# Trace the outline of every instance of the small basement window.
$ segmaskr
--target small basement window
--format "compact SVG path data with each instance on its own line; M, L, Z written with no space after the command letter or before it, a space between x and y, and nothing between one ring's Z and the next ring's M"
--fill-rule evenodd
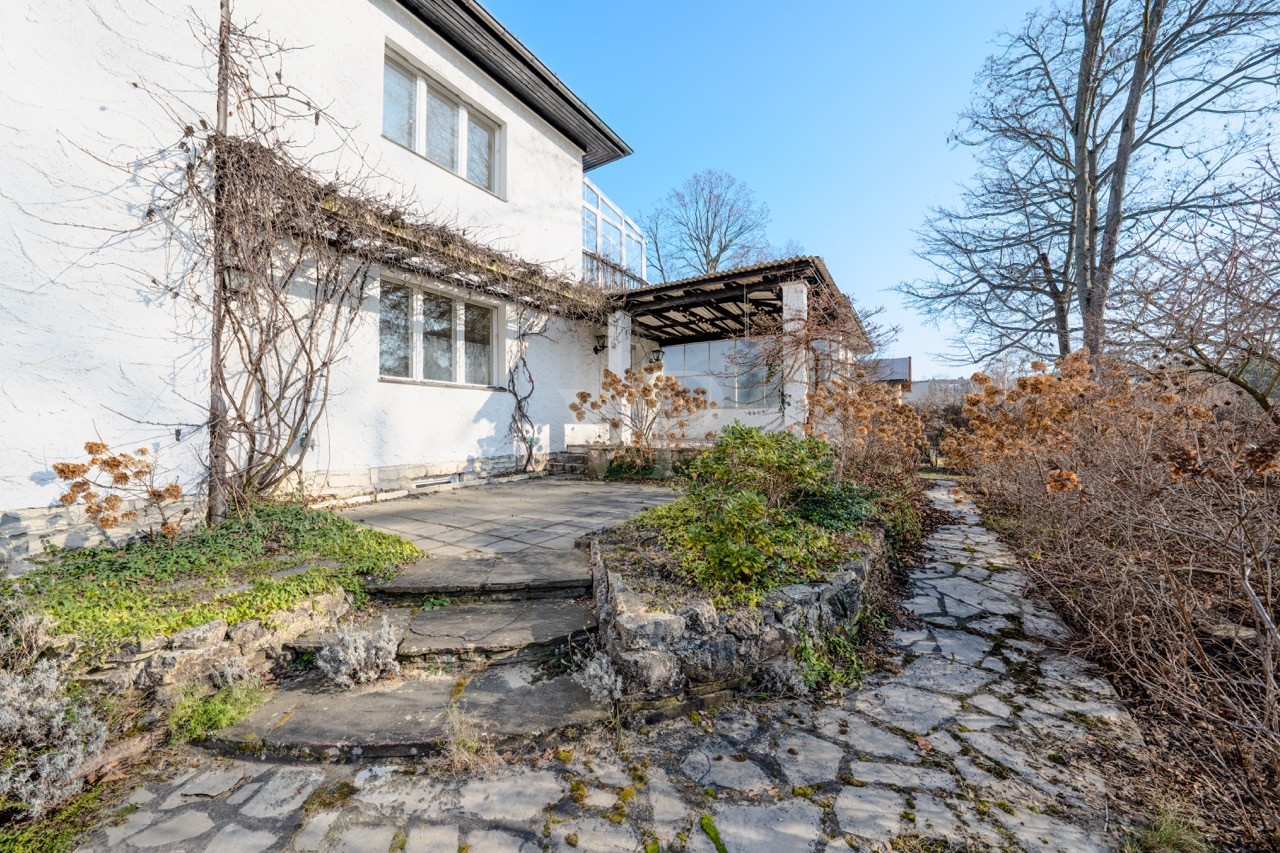
M500 125L466 102L393 55L387 54L384 65L383 114L383 135L470 182L494 193L499 193Z
M467 302L435 292L384 281L379 291L379 375L386 378L419 380L471 385L492 386L494 381L497 322L497 311L494 307Z

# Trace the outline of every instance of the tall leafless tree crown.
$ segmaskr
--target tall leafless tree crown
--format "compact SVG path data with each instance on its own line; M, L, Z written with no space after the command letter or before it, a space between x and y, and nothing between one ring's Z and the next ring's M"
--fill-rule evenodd
M1280 2L1267 0L1082 0L1053 3L1029 16L1021 29L1001 35L998 49L978 75L974 100L963 114L955 142L975 148L980 168L955 205L934 210L921 232L921 255L935 267L936 276L900 287L915 305L935 317L959 318L963 331L958 360L974 361L1009 350L1056 357L1082 344L1097 352L1106 346L1113 289L1140 256L1165 248L1185 218L1236 207L1254 201L1261 182L1249 163L1269 139L1280 73Z
M1199 374L1221 381L1268 414L1272 421L1280 425L1280 203L1276 200L1193 220L1178 241L1176 253L1151 254L1123 284L1115 338L1140 360L1159 372ZM1271 180L1280 183L1280 164L1269 158L1265 167Z
M768 206L759 200L749 186L724 171L708 169L687 178L680 186L673 189L643 218L642 225L648 237L650 274L663 282L748 264L771 254L766 231L771 218Z

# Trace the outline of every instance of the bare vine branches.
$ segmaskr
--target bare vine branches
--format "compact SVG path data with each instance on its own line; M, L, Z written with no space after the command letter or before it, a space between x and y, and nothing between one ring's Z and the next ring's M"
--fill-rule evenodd
M362 322L364 302L384 268L395 268L494 296L516 306L521 329L507 384L514 397L513 434L527 446L525 466L532 460L532 425L525 410L534 382L523 352L525 333L537 326L540 314L560 314L587 321L603 319L605 296L541 265L488 247L453 226L433 220L387 192L379 192L368 168L346 176L321 169L315 141L296 143L304 130L323 127L348 151L348 132L310 98L286 82L282 62L289 48L232 21L229 0L222 0L219 29L196 27L215 57L218 113L211 119L165 93L155 93L181 128L181 140L146 161L153 199L138 230L159 229L171 250L186 258L175 278L159 285L210 312L209 521L218 522L230 504L301 484L305 460L330 398L333 370Z

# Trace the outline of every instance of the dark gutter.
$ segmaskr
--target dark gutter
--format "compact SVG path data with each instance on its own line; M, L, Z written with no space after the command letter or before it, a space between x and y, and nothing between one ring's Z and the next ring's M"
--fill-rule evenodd
M537 114L583 150L583 169L588 171L631 154L632 150L609 126L507 29L475 0L400 0L403 6Z

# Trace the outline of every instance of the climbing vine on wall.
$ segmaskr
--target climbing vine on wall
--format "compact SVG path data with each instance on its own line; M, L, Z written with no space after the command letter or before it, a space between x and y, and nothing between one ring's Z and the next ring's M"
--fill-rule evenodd
M193 306L207 321L210 364L208 488L210 522L224 518L229 505L303 484L304 464L329 402L332 372L366 315L361 310L382 270L392 268L495 296L515 307L516 343L506 384L514 399L511 432L525 449L523 467L532 465L537 431L528 411L535 377L524 355L530 338L544 333L547 317L556 313L589 322L604 315L605 296L542 264L525 261L473 239L465 230L424 213L372 173L344 128L317 102L287 82L286 59L291 48L234 21L229 0L223 0L217 28L196 23L216 71L217 108L214 115L192 115L184 98L141 81L135 85L160 103L179 129L173 144L130 166L148 182L152 197L135 231L159 231L179 263L172 276L152 283ZM339 174L331 166L336 152L354 166Z

